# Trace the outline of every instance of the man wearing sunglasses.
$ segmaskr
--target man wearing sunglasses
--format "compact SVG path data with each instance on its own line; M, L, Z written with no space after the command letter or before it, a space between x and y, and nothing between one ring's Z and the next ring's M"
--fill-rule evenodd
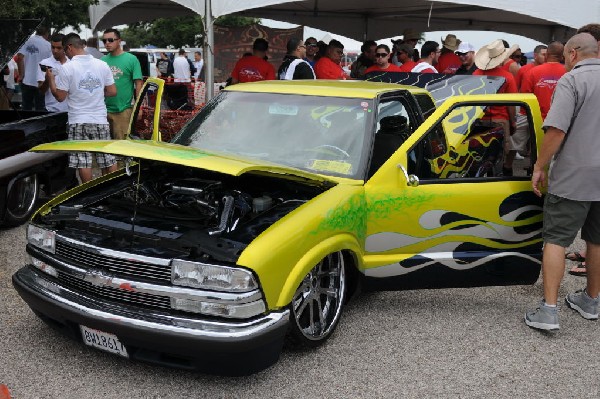
M121 40L119 31L111 28L104 31L102 39L105 47L109 53L102 58L109 66L112 72L117 90L117 96L105 99L108 115L108 120L110 124L112 139L123 139L128 131L130 122L134 98L140 93L142 85L142 75L140 61L133 55L123 51L121 44Z
M395 65L390 62L391 54L390 48L386 44L381 44L376 47L375 56L375 65L370 67L365 70L365 75L372 72L401 72L401 68Z
M305 54L304 60L308 62L310 66L314 68L314 66L317 60L316 61L316 56L319 50L319 48L317 40L313 37L310 37L305 40L304 44L306 47L306 56Z

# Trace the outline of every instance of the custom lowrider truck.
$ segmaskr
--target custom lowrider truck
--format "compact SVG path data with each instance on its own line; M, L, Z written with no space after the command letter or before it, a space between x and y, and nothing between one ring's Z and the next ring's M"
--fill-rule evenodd
M132 359L223 374L251 373L276 363L285 340L291 345L316 346L332 336L347 300L359 287L365 290L531 284L539 277L541 253L541 202L532 192L529 174L541 136L538 102L533 95L455 95L498 82L474 76L471 81L455 82L449 95L436 110L433 99L425 89L386 83L317 81L263 82L230 86L209 103L168 143L162 142L159 130L162 81L148 79L132 120L136 120L142 106L155 114L145 128L133 127L126 141L64 142L40 145L34 151L90 151L116 154L125 158L125 168L60 195L41 208L29 223L27 251L32 260L12 277L14 286L33 311L46 322L90 346ZM490 106L520 106L528 116L531 129L531 157L513 178L496 174L502 160L503 130L485 119Z

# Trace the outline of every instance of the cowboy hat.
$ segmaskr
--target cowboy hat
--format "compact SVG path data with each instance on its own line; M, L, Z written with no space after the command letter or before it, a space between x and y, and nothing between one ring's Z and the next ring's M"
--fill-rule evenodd
M516 50L520 49L520 46L517 44L513 44L508 50L508 55L506 56L510 57Z
M421 34L411 29L405 29L403 32L403 39L404 41L411 40L421 40Z
M496 67L501 65L508 56L508 49L504 47L502 40L496 40L491 43L479 49L475 55L475 64L479 69L484 70L490 70Z
M460 39L459 41L456 36L452 34L448 34L445 40L441 38L442 45L446 48L452 51L456 51L460 43Z

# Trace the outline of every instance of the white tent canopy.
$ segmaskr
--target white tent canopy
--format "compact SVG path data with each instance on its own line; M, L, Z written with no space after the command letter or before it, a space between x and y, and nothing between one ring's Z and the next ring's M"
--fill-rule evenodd
M401 35L403 30L409 28L419 32L460 30L497 31L520 35L547 43L553 40L562 40L571 36L578 27L591 22L600 21L600 0L452 0L377 0L373 1L357 0L306 0L284 4L277 4L256 9L242 11L241 15L266 18L308 26L328 31L361 41L368 38L377 40Z
M318 28L358 40L386 38L399 35L408 28L421 32L444 30L489 30L517 34L544 42L567 39L579 26L600 20L600 0L594 0L414 0L200 0L100 0L98 4L90 7L90 20L92 29L96 30L118 25L145 20L196 13L204 17L205 43L211 50L213 45L213 18L234 13L261 18L266 18ZM212 98L213 64L212 53L208 51L205 58L207 90L208 98Z

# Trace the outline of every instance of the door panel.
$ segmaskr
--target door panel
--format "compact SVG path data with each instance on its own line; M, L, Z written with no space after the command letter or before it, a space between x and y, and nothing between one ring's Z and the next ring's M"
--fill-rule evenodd
M451 287L532 283L537 279L540 270L542 205L540 199L533 194L528 176L531 159L526 159L519 176L505 177L498 174L502 164L504 133L502 127L482 122L490 105L499 103L481 98L475 103L470 100L457 101L438 110L400 149L381 169L366 185L367 201L369 210L365 260L367 284L388 289ZM407 179L396 165L401 165L421 180L417 187L407 186ZM533 123L538 113L537 104L525 102L521 105L528 110ZM532 130L530 144L535 150L540 132Z

